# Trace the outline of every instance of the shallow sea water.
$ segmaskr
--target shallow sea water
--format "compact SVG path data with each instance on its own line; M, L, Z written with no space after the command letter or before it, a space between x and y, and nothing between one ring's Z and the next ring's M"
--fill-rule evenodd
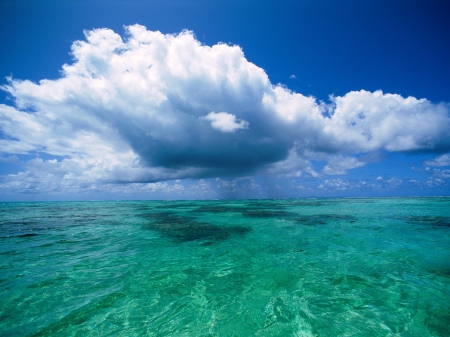
M379 198L373 199L309 199L285 200L75 202L0 203L0 336L333 336L450 336L450 198Z

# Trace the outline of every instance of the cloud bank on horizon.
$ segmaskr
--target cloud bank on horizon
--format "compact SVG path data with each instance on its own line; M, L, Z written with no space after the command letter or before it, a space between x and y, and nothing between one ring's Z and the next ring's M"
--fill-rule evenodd
M16 160L17 155L43 153L56 157L51 159L33 158L27 162L25 171L8 175L4 185L13 188L39 182L47 190L91 183L152 183L175 179L272 175L298 176L304 173L313 176L318 175L311 163L318 160L326 162L321 175L343 175L352 169L364 166L381 151L404 153L418 152L436 154L426 165L436 167L449 165L450 139L450 116L448 103L435 104L425 99L361 90L330 98L329 104L290 90L282 85L271 83L265 71L247 60L240 46L219 43L212 46L202 45L189 30L173 35L148 30L140 25L126 26L124 38L109 29L97 29L85 32L86 40L74 42L72 46L73 63L63 65L60 78L51 80L45 79L37 83L12 78L2 87L13 99L14 105L0 105L0 149L4 160Z

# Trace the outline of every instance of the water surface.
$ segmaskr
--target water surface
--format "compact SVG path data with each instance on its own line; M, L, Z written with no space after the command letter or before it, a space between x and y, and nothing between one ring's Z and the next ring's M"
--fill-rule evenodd
M450 336L450 198L382 198L378 199L334 199L194 201L79 202L0 203L0 336L352 336Z

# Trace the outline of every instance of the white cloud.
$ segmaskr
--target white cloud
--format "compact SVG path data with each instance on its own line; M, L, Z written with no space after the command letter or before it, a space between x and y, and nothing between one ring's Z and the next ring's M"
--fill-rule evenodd
M232 133L239 129L244 129L248 128L249 124L246 120L237 120L235 115L224 112L214 113L216 112L211 112L205 116L201 116L200 119L210 121L213 128L218 130L222 132L230 132Z
M348 156L332 156L328 161L328 165L324 166L323 173L329 175L343 175L347 173L347 170L356 168L361 167L365 165L365 163L360 161L356 158Z
M311 175L311 177L316 178L317 178L321 175L315 171L310 167L306 168L305 170L303 170Z
M325 132L335 140L334 148L338 150L344 149L350 152L371 151L382 149L391 151L431 150L450 147L450 122L448 104L434 104L425 99L417 99L413 97L404 98L395 94L384 94L380 91L372 92L362 90L348 93L342 97L332 97L335 107L334 112L325 127Z
M424 165L429 166L450 166L450 154L444 154L432 160L429 160L424 163Z
M403 180L396 178L392 178L385 180L385 181L389 187L397 187L403 184Z
M366 190L364 191L370 190L376 187L375 184L368 182L364 180L348 180L348 181L338 178L336 179L327 179L317 187L322 190L335 191L345 191L347 192L352 191L354 192L360 190Z
M266 173L272 175L276 175L289 178L290 177L297 177L301 176L301 170L305 168L310 166L310 163L305 159L300 156L295 149L291 149L286 159L277 162L266 166L261 169Z
M312 167L310 160L327 161L323 174L345 174L347 170L361 166L371 160L357 159L352 155L381 151L445 151L450 149L450 123L449 110L447 104L434 104L430 101L381 92L355 91L340 97L332 97L332 103L328 105L270 82L266 72L246 59L241 47L222 44L206 46L197 41L192 33L187 31L173 35L150 31L140 25L125 27L126 33L124 38L107 28L85 32L86 41L76 41L72 46L73 63L62 66L61 78L34 83L28 80L9 79L9 83L2 88L13 97L14 106L0 105L0 157L7 158L20 154L46 153L57 158L49 160L34 159L26 163L24 171L4 178L3 189L9 189L15 182L23 188L32 188L48 180L48 187L57 181L61 189L96 183L152 183L172 179L241 176L266 173L294 177L304 171L315 177L320 176ZM448 155L444 155L427 165L447 163Z
M353 187L352 186L350 183L351 182L344 181L341 179L332 179L330 180L325 180L324 184L319 185L318 187L322 189L344 190L347 190Z
M15 163L19 162L19 160L18 156L14 155L10 155L12 156L4 157L0 156L0 162L9 163Z
M450 177L450 169L443 170L441 169L431 169L433 170L428 170L427 173L432 175L434 178L439 179L449 179Z
M298 178L302 176L302 171L293 171L295 172L291 172L285 175L286 178Z

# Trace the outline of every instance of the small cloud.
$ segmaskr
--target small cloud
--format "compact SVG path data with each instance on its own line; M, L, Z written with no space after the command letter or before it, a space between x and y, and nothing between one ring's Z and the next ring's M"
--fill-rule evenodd
M384 179L380 176L376 178L377 181L381 181Z
M226 112L220 112L216 113L211 111L207 116L201 116L200 119L210 121L213 128L226 133L230 132L232 133L239 129L247 129L249 125L248 121L236 119L236 117L234 114L230 114Z
M445 154L443 155L438 157L434 159L426 161L424 164L426 166L450 166L450 154Z
M341 179L333 179L329 180L325 180L325 184L326 188L340 190L346 190L351 188L352 187L350 183Z
M395 178L393 178L386 180L386 181L388 185L388 186L392 187L396 187L400 186L403 182L403 180Z
M432 176L439 179L449 179L450 177L450 170L433 169L431 172Z
M19 162L19 158L15 155L10 155L12 156L4 157L0 156L0 162L9 163L17 163Z
M288 77L291 79L297 79L296 75L293 74Z
M366 163L360 161L356 158L348 156L332 156L328 162L328 165L324 166L323 173L329 175L343 175L347 173L347 170L356 168L364 166Z
M300 170L298 171L290 172L290 173L283 175L287 178L298 178L302 176L302 172Z
M310 167L308 167L308 168L304 170L306 172L310 174L312 176L310 177L316 178L320 176L320 174L315 171Z

